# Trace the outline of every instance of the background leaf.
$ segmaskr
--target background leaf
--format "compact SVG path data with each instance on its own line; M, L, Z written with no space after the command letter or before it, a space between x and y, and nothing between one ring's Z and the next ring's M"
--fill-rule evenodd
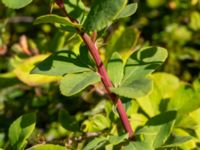
M64 128L68 130L73 132L74 130L74 132L79 130L78 122L77 121L74 116L72 116L68 113L69 112L63 109L61 109L59 113L59 121Z
M106 57L106 63L108 60L115 51L119 53L122 57L123 61L124 61L130 56L138 41L140 33L138 29L132 26L131 27L127 27L125 28L124 26L120 25L117 29L113 31L108 40L105 49L106 49L105 53Z
M37 63L45 59L48 55L37 55L39 56L34 56L30 58L23 60L22 61L19 65L18 64L14 70L14 72L18 79L22 81L24 83L31 86L35 86L47 83L54 82L60 80L60 78L58 77L52 77L41 75L30 74L30 72L34 66L35 64L36 63Z
M32 2L32 0L2 0L3 3L8 7L14 9L18 9L24 7Z
M12 123L9 129L9 134L8 134L11 145L14 149L19 150L24 149L26 144L27 144L27 140L33 131L35 127L36 117L35 113L29 113L31 114L26 114L21 116L16 120Z
M94 132L101 131L105 129L110 127L110 120L102 114L98 114L91 116L89 119L84 121L81 126L83 131L86 132Z
M64 146L62 146L51 144L40 144L36 145L32 147L31 146L31 150L66 150L68 149Z

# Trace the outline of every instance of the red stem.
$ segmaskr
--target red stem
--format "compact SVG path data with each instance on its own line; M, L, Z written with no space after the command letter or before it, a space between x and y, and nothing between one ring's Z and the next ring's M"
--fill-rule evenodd
M84 42L87 46L92 56L95 61L96 65L98 69L99 74L101 75L101 79L108 94L112 100L115 105L116 105L117 109L118 112L123 125L126 131L129 135L129 139L133 138L133 131L131 127L130 123L128 119L128 117L121 101L119 97L111 92L109 88L112 87L113 87L111 80L110 80L104 65L101 59L97 48L90 37L87 33L84 33L80 34Z
M87 33L79 31L81 30L79 29L77 29L77 31L83 40L84 42L87 46L95 62L98 69L98 71L101 77L102 83L103 83L106 90L109 96L113 102L115 104L119 115L122 123L125 129L129 136L129 139L132 139L134 135L134 134L129 121L128 118L128 117L121 101L119 97L113 93L112 94L109 88L114 86L113 85L108 75L104 65L101 59L99 54L98 49L95 44L95 43L92 39ZM63 0L57 0L57 3L60 8L62 8L62 9L67 17L73 22L77 23L79 22L75 19L69 16L63 6L62 3L64 4Z

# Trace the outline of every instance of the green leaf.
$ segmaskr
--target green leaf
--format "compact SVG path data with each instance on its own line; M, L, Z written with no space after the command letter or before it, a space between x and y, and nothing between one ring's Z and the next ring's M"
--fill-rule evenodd
M37 55L30 58L23 60L22 61L19 65L17 65L13 72L14 72L18 79L24 83L30 86L35 86L47 83L55 82L60 80L60 77L53 77L41 75L30 74L30 72L34 66L34 64L39 62L43 60L49 56L47 55Z
M74 23L73 23L66 17L62 17L55 14L47 14L49 15L44 15L37 18L36 19L34 22L34 24L49 23L57 23L66 25L74 27L76 27L80 28L81 26L81 25Z
M36 145L32 147L31 146L31 150L67 150L66 147L58 145L50 144L39 144L37 145Z
M195 110L199 108L200 106L200 102L199 100L200 96L197 91L197 94L195 91L192 87L188 86L189 85L182 84L176 92L172 97L168 104L168 110L177 110L180 116L181 114L186 114Z
M90 67L95 68L95 64L91 57L90 56L88 49L86 45L84 45L80 47L79 51L79 55L81 60L86 66Z
M63 77L60 84L60 89L62 94L66 96L71 96L78 93L79 92L88 86L92 84L96 83L100 81L100 77L98 76L96 72L82 72L84 73L72 74L68 74Z
M152 146L147 143L143 142L130 142L127 146L123 147L122 146L122 150L154 150L153 147L150 147Z
M87 32L97 30L97 31L101 30L111 24L112 22L115 18L121 11L125 6L127 2L127 0L100 0L102 1L96 0L92 6L91 5L91 9L84 23L84 27Z
M7 73L1 73L0 75L0 79L1 83L0 86L0 90L3 89L8 88L6 87L12 86L16 84L19 84L20 82L16 77L16 76L13 72L9 72Z
M32 0L2 0L3 3L8 7L14 9L18 9L24 7L32 2Z
M136 99L142 110L150 117L155 116L155 115L165 111L167 110L167 105L169 101L169 100L179 87L180 83L179 79L175 76L171 74L165 73L160 73L158 72L151 75L151 79L153 80L153 87L151 93L144 97L138 98Z
M200 13L197 11L193 11L190 15L190 20L189 27L195 31L199 30L200 28Z
M150 8L156 8L161 6L167 1L165 0L146 0L147 4Z
M189 141L193 138L190 136L171 136L167 142L166 142L164 146L161 147L175 147L176 145L176 147L183 144L184 143Z
M146 124L146 126L139 130L138 130L136 134L142 134L144 139L144 142L151 144L153 148L157 148L161 146L165 143L168 138L170 134L175 121L177 112L175 111L167 111L169 112L162 113L150 119Z
M21 116L16 120L13 122L9 128L9 132L8 134L11 145L14 149L19 150L24 149L27 143L27 140L33 131L35 127L36 117L35 113L29 113L31 114L26 114L22 116Z
M167 56L167 52L164 48L156 47L147 47L149 48L144 48L137 51L132 54L128 59L125 66L125 74L121 85L117 88L111 88L111 91L121 96L127 97L130 98L136 98L141 97L146 95L150 92L152 85L150 80L144 77L151 73L159 66L163 63Z
M85 13L85 7L83 2L81 1L83 0L64 0L64 6L67 11L69 15L70 16L74 18L79 19L81 21L82 18L84 13Z
M125 140L126 139L128 139L128 134L123 134L125 135L117 136L110 136L108 140L110 144L111 143L112 145L116 145L119 144Z
M197 78L195 81L194 79L193 86L195 90L195 91L200 92L200 78Z
M140 78L142 79L138 79L134 80L133 78L132 82L126 85L121 85L120 87L114 88L110 88L111 91L116 94L124 97L131 98L137 98L147 95L150 91L152 87L152 83L150 79L146 78Z
M96 138L88 143L84 148L83 150L93 150L97 149L100 144L108 140L107 139L106 137L99 137L97 138Z
M36 65L36 67L30 72L33 74L42 74L47 75L62 76L68 73L74 73L86 71L87 71L91 70L85 66L80 60L73 52L69 51L60 51L53 54L46 59L40 63Z
M123 9L118 15L115 19L117 19L131 16L132 15L136 12L138 6L137 3L131 3L133 4L129 4L123 8Z
M94 132L101 131L105 129L110 127L110 120L108 118L101 114L96 114L89 118L89 120L85 120L82 124L82 126L81 126L83 131L86 132Z
M151 73L163 63L167 57L168 54L167 53L166 49L159 47L146 47L148 48L143 48L133 53L128 59L125 66L125 75L122 82L122 86L130 83L133 79L135 80L139 78L145 77L147 75Z
M115 87L118 87L119 86L121 81L123 77L123 71L124 67L123 62L120 55L118 54L120 53L115 52L111 57L108 63L107 68L108 74L111 80Z
M61 109L59 113L59 121L64 128L72 132L78 131L79 130L79 126L77 121L74 116L71 116L66 110L62 109Z
M136 45L139 38L140 33L138 29L132 26L128 27L123 27L125 26L120 25L117 30L113 31L110 38L108 40L106 46L106 52L105 50L106 59L110 58L112 54L116 51L119 52L122 57L123 60L126 60L132 53L132 52Z
M67 39L66 32L64 32L59 30L54 34L55 35L51 37L51 40L49 40L48 49L50 52L54 52L59 50L63 48L66 40Z

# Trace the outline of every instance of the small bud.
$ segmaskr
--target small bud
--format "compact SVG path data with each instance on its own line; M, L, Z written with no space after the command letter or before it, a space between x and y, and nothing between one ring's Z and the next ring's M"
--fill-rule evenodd
M56 4L60 7L63 8L64 6L64 0L55 0Z

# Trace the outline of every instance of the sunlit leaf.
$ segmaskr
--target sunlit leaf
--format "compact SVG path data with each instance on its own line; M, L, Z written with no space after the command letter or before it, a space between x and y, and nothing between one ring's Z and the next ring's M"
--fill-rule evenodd
M190 22L189 27L194 30L196 31L200 29L200 13L196 11L193 11L190 16Z
M37 55L39 56L34 56L28 59L23 60L19 65L17 65L14 71L14 72L18 79L25 83L26 84L31 85L29 86L34 86L43 84L53 82L60 80L60 77L52 77L41 75L30 74L30 72L34 66L35 64L36 63L37 63L43 60L47 57L49 56L47 55Z
M64 146L57 145L51 144L40 144L36 145L32 147L31 146L31 150L66 150L68 149Z
M139 38L140 33L136 28L131 26L132 27L126 27L126 28L123 26L119 26L117 30L116 30L112 33L110 38L108 39L106 47L106 59L110 58L113 52L117 51L122 56L123 60L126 60L132 52L134 47L135 47Z
M32 0L2 0L3 3L8 7L14 9L18 9L24 7L32 2Z
M161 147L175 147L176 145L176 147L182 144L191 140L193 138L190 136L174 136L170 137L170 139L165 143L167 144L163 144L165 145Z
M145 77L147 75L151 73L160 66L164 62L168 55L167 50L163 48L159 47L149 47L145 48L138 50L131 55L128 59L125 66L125 75L122 82L122 86L130 83L133 79L135 80L139 78Z
M177 112L175 111L167 111L169 112L162 113L158 115L153 117L148 121L144 127L138 130L136 134L140 134L143 135L145 144L146 143L149 143L154 148L158 148L163 145L168 138L172 130L176 117Z
M151 117L160 113L161 112L166 111L169 100L179 87L180 83L179 79L175 76L167 73L160 73L158 72L151 75L151 79L153 80L153 86L152 90L149 95L139 98L136 99L143 111Z

